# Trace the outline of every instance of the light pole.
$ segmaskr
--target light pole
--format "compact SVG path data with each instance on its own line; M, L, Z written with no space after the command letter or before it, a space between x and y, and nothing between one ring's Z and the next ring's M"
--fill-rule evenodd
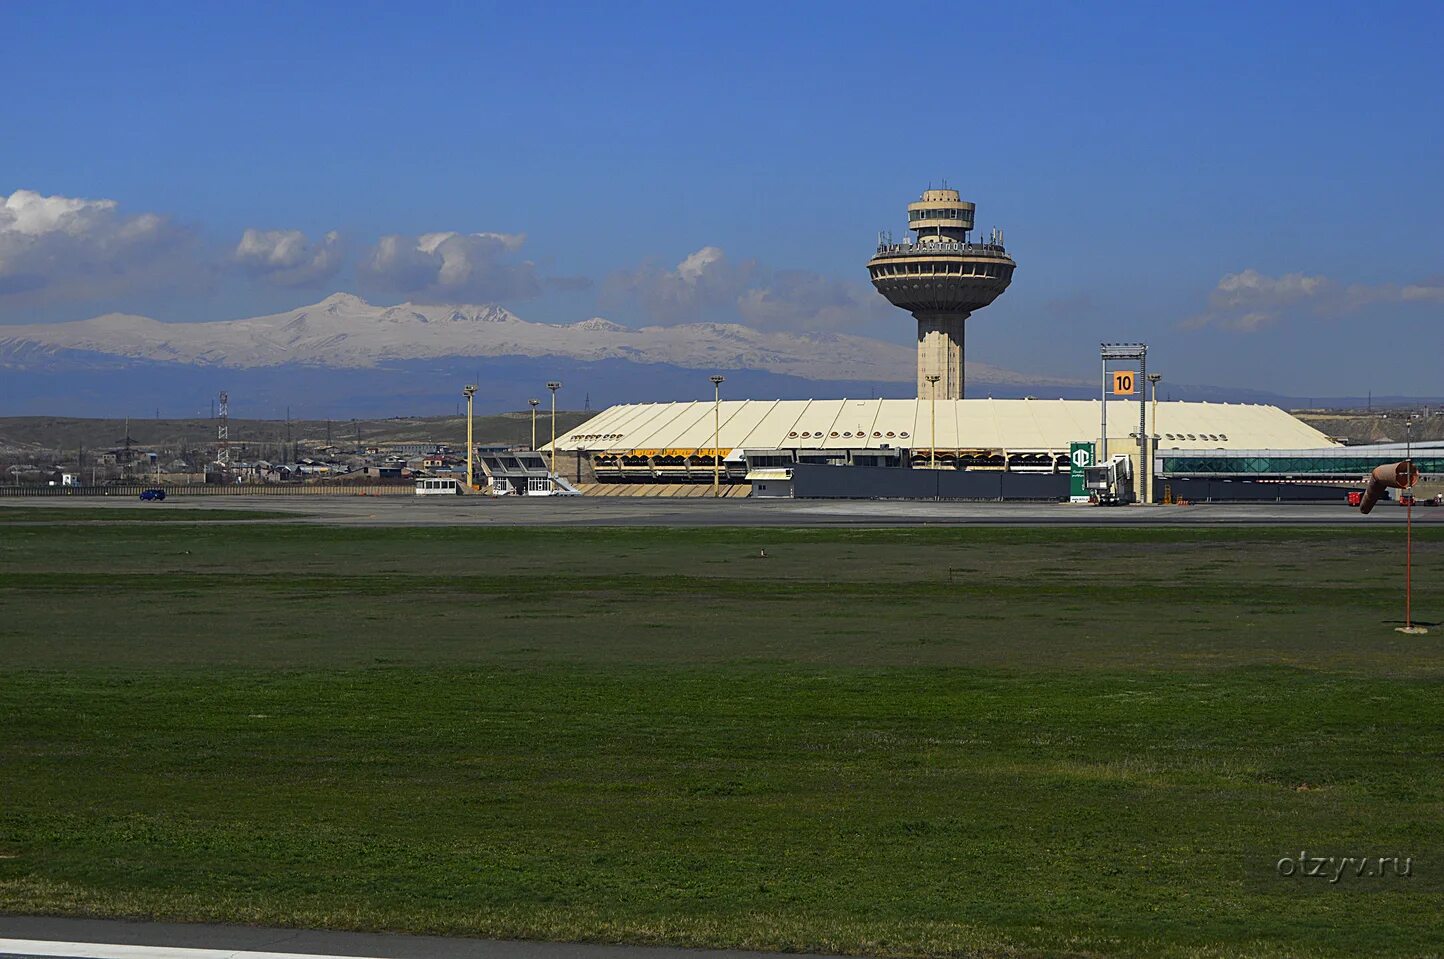
M929 462L930 468L936 469L936 385L942 376L935 374L926 374L925 378L930 385L931 425L930 452L930 458Z
M1412 462L1412 413L1406 417L1406 485L1402 495L1406 497L1406 579L1405 602L1405 631L1413 633L1414 629L1412 618L1412 516L1413 495L1412 489L1416 475Z
M551 473L556 474L556 392L563 385L558 381L548 381L546 385L551 394L551 432L552 436L551 443Z
M531 442L530 449L535 451L536 447L536 418L537 410L540 400L535 398L528 399L531 410Z
M465 385L462 392L466 400L467 427L466 436L466 456L467 468L466 477L467 493L472 492L474 488L473 443L473 399L478 387L474 385Z
M713 374L709 379L714 386L714 441L713 445L714 457L714 498L720 497L720 449L719 445L720 427L720 386L725 380L725 376Z
M1152 388L1152 423L1149 433L1148 446L1145 451L1148 457L1147 472L1148 483L1147 488L1148 501L1151 505L1155 498L1155 473L1154 464L1157 439L1157 387L1162 378L1160 373L1150 373L1146 376Z

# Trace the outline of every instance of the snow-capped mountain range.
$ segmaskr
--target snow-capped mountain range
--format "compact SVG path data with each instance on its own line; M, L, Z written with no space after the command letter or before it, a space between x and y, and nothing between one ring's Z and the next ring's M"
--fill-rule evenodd
M463 357L563 357L579 361L615 360L696 369L755 370L810 380L908 382L915 376L916 352L910 347L847 334L767 332L736 324L705 323L632 329L598 317L573 324L548 324L525 321L501 306L373 305L352 294L336 293L318 303L278 314L224 321L168 323L137 315L110 314L70 323L0 327L0 367L31 369L44 366L48 357L72 351L147 362L236 369L259 369L290 365L337 369L366 369L397 361ZM969 380L1003 384L1050 382L985 364L968 363Z

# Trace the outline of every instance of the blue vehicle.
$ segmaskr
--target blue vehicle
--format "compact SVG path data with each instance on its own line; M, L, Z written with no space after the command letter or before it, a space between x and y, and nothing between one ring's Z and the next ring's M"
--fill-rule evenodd
M146 489L139 494L139 499L143 501L164 501L166 497L166 492L162 489Z

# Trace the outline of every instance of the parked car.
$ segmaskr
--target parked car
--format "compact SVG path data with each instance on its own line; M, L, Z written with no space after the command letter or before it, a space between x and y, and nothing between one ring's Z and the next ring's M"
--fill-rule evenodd
M145 489L139 495L139 499L143 501L164 501L166 497L166 492L162 489Z

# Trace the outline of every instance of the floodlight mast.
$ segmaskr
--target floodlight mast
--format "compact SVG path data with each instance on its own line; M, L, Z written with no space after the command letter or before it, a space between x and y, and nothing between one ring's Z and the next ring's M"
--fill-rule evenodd
M1413 413L1406 416L1406 456L1408 485L1404 492L1406 511L1406 566L1405 589L1405 630L1413 631L1414 626L1412 619L1412 514L1413 498L1412 487L1418 478L1412 462L1412 427Z
M1146 377L1152 388L1152 421L1149 433L1149 441L1150 451L1147 475L1147 500L1151 505L1156 499L1155 490L1156 482L1155 467L1156 453L1158 438L1157 413L1157 400L1158 383L1164 378L1158 373L1149 373Z
M714 385L714 422L713 453L714 465L713 492L714 498L720 497L720 448L719 444L720 430L720 385L725 381L725 377L719 374L715 374L709 377L709 381Z
M461 390L466 400L467 420L466 445L467 443L466 460L467 465L466 482L468 494L474 490L474 475L473 456L474 452L473 431L473 398L478 389L477 385L467 385Z
M545 384L551 395L551 432L552 436L550 447L550 470L552 474L556 475L556 394L563 384L559 381L549 381Z
M932 470L936 468L936 411L937 385L942 376L937 373L924 374L924 378L929 385L931 420L931 428L929 466Z

